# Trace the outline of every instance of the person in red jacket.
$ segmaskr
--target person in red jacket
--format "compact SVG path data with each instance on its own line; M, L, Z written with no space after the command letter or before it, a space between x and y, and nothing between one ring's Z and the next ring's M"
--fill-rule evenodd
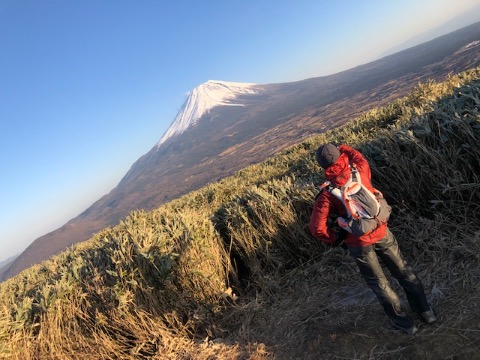
M317 196L310 219L309 229L313 236L322 242L333 245L343 241L357 265L364 279L370 288L374 292L387 315L391 320L394 327L412 335L418 330L412 319L403 309L399 298L390 285L379 262L379 257L391 273L399 282L406 294L410 306L414 312L418 313L425 322L430 324L437 320L427 300L422 283L412 268L404 259L400 251L396 238L388 228L387 224L379 224L377 228L367 234L358 237L340 228L336 229L328 224L332 223L331 219L348 216L346 209L342 201L324 188ZM316 160L325 171L325 180L330 182L334 186L341 188L350 180L351 166L356 166L362 182L370 191L374 191L371 181L371 173L369 164L362 154L356 150L346 145L341 145L337 147L332 144L326 144L319 147L316 153Z

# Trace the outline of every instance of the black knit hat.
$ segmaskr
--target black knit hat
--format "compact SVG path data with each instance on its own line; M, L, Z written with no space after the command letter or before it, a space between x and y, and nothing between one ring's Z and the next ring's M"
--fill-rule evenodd
M325 144L321 146L320 146L316 152L316 159L322 168L326 169L336 162L337 160L340 156L341 155L339 150L332 144Z

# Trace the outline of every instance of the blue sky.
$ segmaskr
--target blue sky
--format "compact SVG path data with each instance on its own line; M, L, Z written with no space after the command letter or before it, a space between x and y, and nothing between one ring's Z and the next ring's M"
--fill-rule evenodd
M406 0L400 1L366 0L311 1L303 0L184 1L82 0L0 0L0 261L21 252L36 238L58 228L115 187L134 162L158 142L174 118L190 90L208 80L266 83L286 82L330 74L376 59L397 46L407 47L480 20L479 0ZM438 28L451 18L475 6L477 11L471 11L462 21Z

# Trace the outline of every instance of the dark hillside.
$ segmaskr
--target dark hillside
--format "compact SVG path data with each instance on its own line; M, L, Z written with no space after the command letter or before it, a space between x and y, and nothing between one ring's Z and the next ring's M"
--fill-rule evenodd
M234 175L147 212L135 211L117 226L105 229L91 239L0 284L0 356L17 359L67 358L140 359L476 359L480 351L480 289L480 79L480 67L438 83L431 81L419 85L408 95L365 113L340 128L312 137ZM408 336L391 329L379 305L371 296L345 251L319 243L310 236L306 226L317 189L324 176L315 164L313 154L318 145L327 142L349 143L363 152L371 162L374 181L395 208L391 224L405 255L422 278L439 320L432 326L422 325L416 336Z

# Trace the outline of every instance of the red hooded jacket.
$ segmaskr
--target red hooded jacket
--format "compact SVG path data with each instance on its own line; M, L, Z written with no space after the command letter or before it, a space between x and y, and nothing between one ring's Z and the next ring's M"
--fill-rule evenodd
M329 217L346 216L346 210L342 202L328 191L322 190L318 196L315 202L309 225L309 229L313 236L319 240L326 243L331 244L337 240L335 232L329 228L327 224ZM355 164L361 177L363 183L369 190L373 192L373 187L371 183L371 173L369 165L367 161L360 152L346 145L342 145L338 147L341 154L337 161L325 170L325 179L335 185L342 186L350 179L350 164ZM380 240L386 236L387 225L383 224L369 234L358 237L349 232L344 242L350 247L357 247L370 245Z

